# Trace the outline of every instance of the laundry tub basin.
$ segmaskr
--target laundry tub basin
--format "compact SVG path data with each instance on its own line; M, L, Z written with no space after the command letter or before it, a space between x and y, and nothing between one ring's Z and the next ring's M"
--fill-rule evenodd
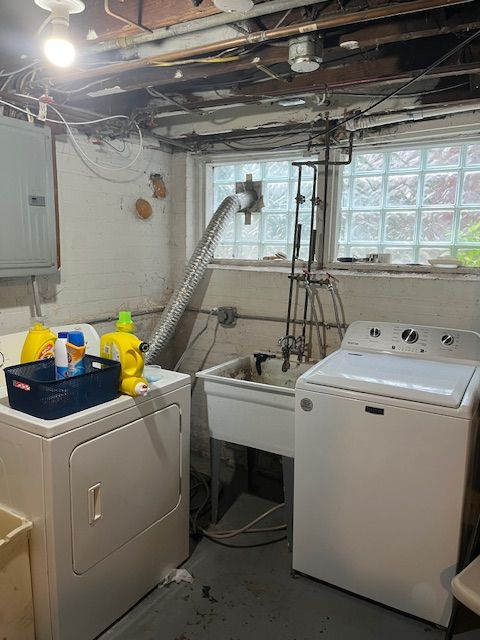
M257 374L255 359L252 355L227 362L197 373L197 377L203 379L207 402L209 428L210 436L216 439L243 445L289 457L294 457L294 426L295 386L297 378L308 370L315 362L300 364L292 360L289 372L282 372L282 358L270 358L261 365L262 375Z

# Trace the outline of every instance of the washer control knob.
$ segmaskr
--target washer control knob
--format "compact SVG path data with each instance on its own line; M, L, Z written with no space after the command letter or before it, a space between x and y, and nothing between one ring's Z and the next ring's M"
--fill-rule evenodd
M380 329L376 327L372 327L370 330L370 336L376 338L380 337L381 333L381 331Z
M402 338L406 343L411 344L416 343L419 337L419 336L417 331L413 329L407 329L402 332Z
M441 341L443 345L447 346L451 346L454 342L454 338L453 336L449 334L446 334L442 336Z

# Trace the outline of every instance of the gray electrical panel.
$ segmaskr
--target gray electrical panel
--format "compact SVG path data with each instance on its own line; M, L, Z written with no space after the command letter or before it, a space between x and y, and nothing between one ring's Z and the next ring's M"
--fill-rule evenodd
M7 117L0 117L0 277L12 277L49 274L58 270L57 241L57 230L54 179L54 166L52 154L52 142L50 129Z

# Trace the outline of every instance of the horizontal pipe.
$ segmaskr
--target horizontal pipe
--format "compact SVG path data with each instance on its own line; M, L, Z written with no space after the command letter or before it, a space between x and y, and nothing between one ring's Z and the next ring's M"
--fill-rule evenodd
M122 62L84 71L70 72L65 76L58 74L54 79L63 83L127 72L146 67L161 62L172 62L216 52L220 50L240 47L251 44L262 43L278 39L286 38L334 28L429 10L469 3L474 0L414 0L398 4L391 4L356 12L352 11L324 17L316 21L293 25L252 33L221 41L179 51L151 56L140 59Z
M440 117L448 115L475 111L480 109L480 102L476 101L471 103L431 107L396 112L385 114L367 116L363 116L346 123L346 128L351 132L383 126L421 120L432 117Z
M264 316L236 313L236 319L268 322L285 323L285 318L270 316ZM211 310L199 308L199 309L188 307L186 311L193 313L198 313L210 315L212 313ZM337 329L337 324L333 323L320 322L319 325L328 329ZM291 320L291 323L296 324L303 325L303 319L301 320ZM348 325L341 325L341 328L348 328ZM219 315L215 311L212 315Z
M145 44L151 42L189 34L217 27L224 26L235 23L243 19L254 19L275 13L316 4L320 0L271 0L257 5L246 13L230 12L224 12L182 23L156 29L149 33L136 34L131 36L126 36L119 39L104 41L88 48L88 53L98 53Z

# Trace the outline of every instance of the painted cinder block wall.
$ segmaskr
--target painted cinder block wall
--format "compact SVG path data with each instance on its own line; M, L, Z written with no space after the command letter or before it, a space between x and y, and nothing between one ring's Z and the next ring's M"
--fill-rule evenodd
M139 160L131 169L116 172L100 171L104 178L94 172L81 160L68 139L59 136L56 145L61 252L61 269L58 274L38 278L43 314L50 325L111 317L120 309L142 310L155 309L164 303L171 289L172 268L171 239L172 232L170 183L171 175L171 154L158 149L158 144L147 139L145 148ZM31 324L32 300L30 284L24 279L0 279L0 334L24 330ZM132 145L130 158L124 159L107 146L98 147L81 137L83 150L102 165L125 165L136 151L135 142ZM149 176L156 172L163 176L169 193L165 199L153 199ZM135 214L135 201L141 197L152 203L153 216L144 222ZM141 316L139 323L141 331L149 332L154 318ZM101 332L110 326L99 325Z

